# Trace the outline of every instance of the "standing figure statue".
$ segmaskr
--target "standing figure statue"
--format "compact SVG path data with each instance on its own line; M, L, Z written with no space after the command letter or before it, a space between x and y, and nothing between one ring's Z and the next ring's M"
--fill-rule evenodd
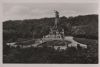
M59 12L55 10L54 9L56 18L59 18Z
M55 10L54 9L55 13L55 22L54 27L57 28L59 21L59 12Z

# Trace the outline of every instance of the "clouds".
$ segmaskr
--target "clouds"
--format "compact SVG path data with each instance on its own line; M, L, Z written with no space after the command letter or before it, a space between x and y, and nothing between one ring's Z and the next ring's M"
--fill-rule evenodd
M97 13L98 6L97 3L14 3L16 4L11 3L7 3L3 5L4 10L3 11L4 15L4 19L7 20L9 19L12 20L29 19L39 18L48 17L53 17L54 15L53 9L54 10L58 10L60 12L60 16L73 16L80 15L89 14L93 14Z

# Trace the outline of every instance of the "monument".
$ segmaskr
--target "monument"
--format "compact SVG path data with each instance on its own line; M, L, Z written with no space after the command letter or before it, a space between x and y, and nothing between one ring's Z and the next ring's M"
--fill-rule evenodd
M64 39L64 29L60 27L60 25L59 25L60 21L59 21L59 12L58 11L55 11L55 23L54 23L53 27L50 28L50 31L48 35L45 36L43 36L43 41L48 41L48 40L63 40ZM60 28L59 27L60 27Z

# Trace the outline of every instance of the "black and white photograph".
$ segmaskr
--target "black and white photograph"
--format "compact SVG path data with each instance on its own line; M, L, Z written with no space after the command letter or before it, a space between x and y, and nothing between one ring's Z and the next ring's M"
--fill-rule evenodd
M76 0L77 1L72 0L69 2L69 0L67 0L68 2L58 2L60 3L54 2L35 2L37 3L31 2L20 3L18 2L15 3L11 2L6 2L2 4L3 10L3 18L2 27L3 25L2 32L3 36L2 37L2 56L3 58L2 63L5 64L98 64L99 62L99 57L98 34L98 15L99 17L98 10L98 5L99 5L97 0L80 0L82 1Z

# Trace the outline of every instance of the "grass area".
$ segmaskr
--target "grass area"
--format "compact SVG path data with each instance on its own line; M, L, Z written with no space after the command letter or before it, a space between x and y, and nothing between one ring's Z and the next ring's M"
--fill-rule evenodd
M76 41L87 45L88 46L87 51L89 53L86 53L90 55L88 56L90 56L98 57L98 40L89 39L83 38L74 38L75 41L76 39Z
M52 64L50 63L56 64L54 63L59 64L57 63L62 64L97 64L98 62L98 45L97 40L88 39L82 38L74 38L74 40L79 41L77 42L83 43L88 45L88 48L86 49L80 49L76 50L75 48L68 48L65 50L60 51L58 50L53 49L55 48L47 47L37 47L39 48L35 47L35 48L33 47L21 49L22 48L12 48L14 47L10 48L9 46L4 46L3 49L4 47L3 52L3 63L41 63L39 64L43 63L47 63ZM54 44L52 43L54 42L50 43L50 44Z

